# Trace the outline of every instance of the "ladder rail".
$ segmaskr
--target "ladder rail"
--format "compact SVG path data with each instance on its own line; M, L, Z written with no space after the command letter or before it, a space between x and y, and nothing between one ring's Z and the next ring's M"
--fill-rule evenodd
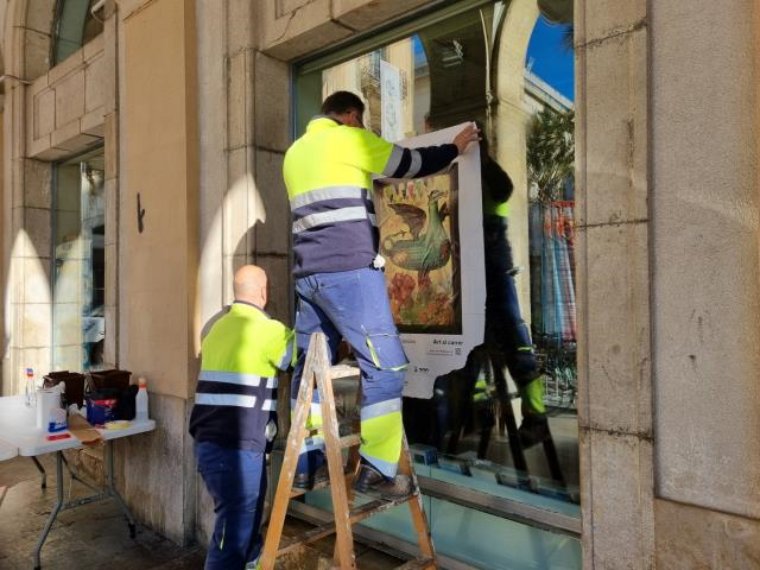
M342 569L356 570L352 525L378 513L408 502L420 549L420 558L404 564L403 568L437 568L434 549L416 475L413 469L407 440L404 433L399 461L399 473L410 477L414 491L410 496L394 500L380 499L371 501L351 510L354 495L352 483L359 468L359 446L362 442L358 433L340 437L332 379L356 375L356 368L344 366L330 367L326 336L322 333L314 333L311 337L281 469L260 561L262 570L273 570L277 557L303 545L334 533L336 537L333 563ZM306 427L311 407L315 384L320 397L322 424L320 429L324 438L329 477L329 483L320 484L319 488L329 486L333 505L333 522L309 530L300 537L290 540L281 548L282 533L290 499L306 492L292 488L299 455L306 437L314 434L314 430ZM342 449L348 449L348 461L344 472Z
M403 434L402 451L399 460L399 471L410 476L412 483L412 488L416 490L413 497L409 502L410 513L413 524L418 536L418 543L423 558L435 560L435 553L430 529L424 508L422 495L419 490L419 486L416 474L411 464L408 444L405 433Z
M313 390L314 362L316 358L315 352L311 349L316 340L313 336L310 342L310 349L307 353L306 360L297 398L297 403L291 425L277 487L269 520L266 538L260 559L262 570L273 570L281 537L298 459L298 454L309 431L306 426L312 398Z
M356 569L355 555L353 547L353 534L346 488L343 478L343 462L341 448L341 440L339 432L335 402L326 346L323 341L317 346L318 354L322 360L315 370L317 387L322 411L325 446L325 451L331 483L330 487L335 521L336 541L335 561L339 563L341 568Z

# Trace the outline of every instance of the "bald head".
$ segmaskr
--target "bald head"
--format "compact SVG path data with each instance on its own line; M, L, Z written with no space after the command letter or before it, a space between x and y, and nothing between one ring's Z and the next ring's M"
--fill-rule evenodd
M235 300L251 303L264 308L267 302L267 277L265 271L260 267L253 265L246 265L237 270L234 277L233 288Z

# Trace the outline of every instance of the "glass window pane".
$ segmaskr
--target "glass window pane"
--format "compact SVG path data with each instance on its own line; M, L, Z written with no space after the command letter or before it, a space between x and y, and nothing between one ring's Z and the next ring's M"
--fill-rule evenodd
M364 127L394 142L468 121L478 121L482 128L481 165L482 227L461 229L484 234L485 275L463 275L462 279L483 280L487 288L485 351L462 356L462 367L438 378L432 399L405 397L403 411L407 437L413 445L418 474L459 490L475 491L566 517L580 517L578 439L574 243L574 78L571 26L550 24L534 10L517 18L508 3L498 1L428 25L421 24L414 34L328 68L296 75L299 136L324 97L340 89L358 94L365 103ZM417 273L393 266L386 276L407 272L406 288L388 283L392 307L432 297ZM570 559L566 567L580 567L579 543L573 538L555 536L555 543L545 542L546 549ZM432 528L444 532L446 507L441 505L430 512ZM511 564L526 564L536 553L512 551ZM400 191L387 198L395 203L413 200ZM459 188L460 200L472 195L472 189ZM386 238L381 220L380 243ZM399 224L386 224L399 234ZM452 193L449 206L458 207ZM453 218L446 227L453 232Z
M56 19L54 23L54 65L61 62L103 31L103 22L93 15L91 9L96 0L58 0L56 8Z
M103 154L100 150L89 155L56 165L56 188L53 213L54 247L53 367L57 370L82 371L100 367L103 363L103 351L105 335L104 307L105 303L105 215Z

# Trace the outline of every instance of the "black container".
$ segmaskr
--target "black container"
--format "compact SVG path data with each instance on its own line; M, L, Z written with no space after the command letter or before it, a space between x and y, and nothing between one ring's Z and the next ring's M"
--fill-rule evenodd
M62 382L64 383L65 387L63 398L63 402L66 408L73 403L80 407L84 405L84 384L85 376L81 373L65 371L54 371L43 376L43 388L51 388Z

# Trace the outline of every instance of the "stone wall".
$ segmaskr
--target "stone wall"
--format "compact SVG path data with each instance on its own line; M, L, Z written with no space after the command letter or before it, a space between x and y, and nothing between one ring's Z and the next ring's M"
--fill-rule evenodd
M758 300L757 124L747 118L756 116L756 22L747 17L754 5L744 0L720 4L635 1L611 6L590 1L578 3L576 12L577 88L577 172L579 207L578 305L584 568L754 568L758 562L758 439L747 434L758 434L757 340Z
M191 440L187 432L191 395L197 373L197 348L198 322L196 296L198 286L199 148L198 135L196 18L195 3L189 0L121 1L114 17L118 35L119 100L118 157L119 189L118 299L120 304L118 350L120 366L147 378L150 397L150 415L157 421L157 431L123 443L119 448L124 496L140 521L182 545L193 541L195 486ZM138 220L138 203L143 219Z
M188 399L197 366L194 338L196 334L195 295L197 284L198 218L198 153L196 85L197 73L194 3L184 0L162 0L143 4L132 12L122 7L119 14L120 76L120 191L119 196L120 264L119 297L128 310L120 311L120 365L147 377L151 392ZM138 220L138 203L142 220Z
M104 49L105 34L101 34L47 73L36 79L28 89L28 110L30 114L30 123L27 132L27 156L44 161L54 161L82 151L101 141L104 135L104 115L107 97L113 97L113 93L106 93L104 77L107 66Z
M103 142L110 134L105 132L106 116L115 108L115 52L104 47L113 35L105 32L59 65L50 69L50 45L55 2L51 0L12 0L5 8L4 50L5 58L4 136L7 143L3 151L4 191L4 231L3 242L5 274L3 297L8 299L3 347L3 394L18 393L22 388L22 369L33 366L38 375L51 369L52 302L51 249L52 161L74 155ZM106 207L112 218L115 211L115 188L106 184ZM111 297L106 316L108 330L115 332L115 300ZM115 259L116 224L107 227L106 239L111 242L110 256ZM116 288L116 273L111 273L107 290ZM116 357L113 350L105 353L106 361L113 363ZM106 142L107 148L115 143L112 138Z
M693 11L666 0L653 7L652 113L654 268L653 299L658 308L653 331L658 341L654 355L657 379L656 421L657 434L658 494L662 497L756 519L760 519L760 438L741 436L760 433L760 385L757 381L760 360L758 323L760 318L758 230L759 226L757 133L752 120L757 81L753 68L753 21L747 17L755 2L733 0L718 7L709 2L698 2ZM675 46L692 54L688 60L674 56ZM708 36L723 38L718 43Z
M760 227L758 137L758 4L750 0L730 0L719 5L702 0L685 5L671 0L651 4L651 106L650 155L652 255L653 350L656 478L657 501L655 511L658 566L670 568L703 567L757 568L760 561L760 384L756 381L760 364L758 320L760 316L758 231Z
M117 479L117 486L138 521L179 544L186 545L195 542L196 496L196 477L191 438L187 432L190 409L189 400L167 395L149 394L149 416L156 419L157 429L153 432L117 441L115 446Z

